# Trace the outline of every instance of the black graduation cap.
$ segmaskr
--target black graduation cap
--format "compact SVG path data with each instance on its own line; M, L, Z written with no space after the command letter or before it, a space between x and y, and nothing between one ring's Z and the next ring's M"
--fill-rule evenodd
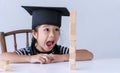
M26 9L29 14L32 15L32 29L35 29L36 26L44 24L53 25L60 27L61 27L61 20L62 16L69 16L70 14L68 10L66 9L68 8L62 7L42 7L28 6L21 6L25 9Z

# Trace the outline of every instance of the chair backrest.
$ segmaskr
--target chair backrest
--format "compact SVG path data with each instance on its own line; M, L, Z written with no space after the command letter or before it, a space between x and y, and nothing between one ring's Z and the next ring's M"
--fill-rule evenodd
M16 30L4 33L5 32L0 32L0 39L1 49L2 53L7 52L6 39L5 37L13 35L13 39L14 37L13 41L14 39L14 50L17 50L17 42L16 35L21 33L25 33L26 35L26 46L29 46L29 33L33 32L32 31L31 29L23 29L21 30Z

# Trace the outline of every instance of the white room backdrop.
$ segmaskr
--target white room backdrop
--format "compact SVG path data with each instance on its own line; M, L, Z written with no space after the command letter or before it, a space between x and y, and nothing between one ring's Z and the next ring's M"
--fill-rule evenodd
M75 10L77 13L77 21L76 19L77 25L77 45L77 49L81 49L83 48L89 50L94 53L95 59L106 58L120 58L120 0L0 0L0 32L3 31L5 32L13 30L27 28L31 28L31 16L20 6L55 6L66 7L70 10L68 11ZM60 40L59 39L59 44L69 47L69 17L64 17L63 20L62 24ZM11 40L8 39L9 43L10 41L9 50L12 50L11 43L12 45ZM23 44L24 43L20 40L21 44L19 47L21 48L24 47ZM25 39L21 37L18 39ZM1 49L0 51L1 53Z

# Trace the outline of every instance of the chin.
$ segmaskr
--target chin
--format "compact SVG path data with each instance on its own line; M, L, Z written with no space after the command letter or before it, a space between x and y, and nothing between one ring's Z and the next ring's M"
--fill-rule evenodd
M53 48L47 48L46 51L47 52L51 51Z

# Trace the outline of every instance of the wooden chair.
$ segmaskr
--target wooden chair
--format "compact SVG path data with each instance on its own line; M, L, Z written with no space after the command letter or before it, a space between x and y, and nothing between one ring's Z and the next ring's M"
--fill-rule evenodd
M25 33L26 35L26 46L29 46L29 32L30 34L32 30L28 29L24 29L20 30L16 30L4 33L5 32L0 32L0 41L1 49L2 53L7 52L6 39L5 37L12 35L14 39L13 38L14 42L14 50L17 50L17 42L16 35L21 33Z

